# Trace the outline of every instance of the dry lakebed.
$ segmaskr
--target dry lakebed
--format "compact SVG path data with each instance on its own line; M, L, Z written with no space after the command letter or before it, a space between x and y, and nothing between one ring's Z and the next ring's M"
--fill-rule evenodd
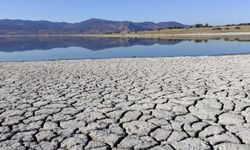
M0 62L0 150L11 150L16 149L20 150L33 149L37 150L68 149L76 150L81 149L94 149L98 150L115 149L159 149L170 150L174 149L207 150L211 149L230 150L250 150L250 55L236 55L232 56L218 56L159 58L127 58L71 60L27 62Z

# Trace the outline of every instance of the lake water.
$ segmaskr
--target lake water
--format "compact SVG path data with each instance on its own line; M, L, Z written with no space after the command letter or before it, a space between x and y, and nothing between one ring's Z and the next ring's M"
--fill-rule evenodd
M0 37L0 61L27 61L46 60L69 59L98 58L110 58L133 57L156 57L179 56L197 56L218 55L233 54L250 53L250 42L244 41L236 41L214 40L203 41L181 40L156 40L150 39L128 38L102 38L70 37Z

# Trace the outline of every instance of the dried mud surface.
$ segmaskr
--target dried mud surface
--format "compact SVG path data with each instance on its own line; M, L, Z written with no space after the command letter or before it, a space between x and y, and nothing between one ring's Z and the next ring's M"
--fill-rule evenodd
M0 149L42 149L96 149L100 150L111 149L200 149L250 149L250 55L240 56L196 57L116 59L105 59L62 61L28 62L0 62Z

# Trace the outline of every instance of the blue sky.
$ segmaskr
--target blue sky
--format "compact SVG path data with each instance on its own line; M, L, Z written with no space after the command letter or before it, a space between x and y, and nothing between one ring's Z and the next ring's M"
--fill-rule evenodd
M14 19L37 20L63 21L70 22L77 22L92 18L98 18L114 20L147 21L152 21L156 22L165 21L177 21L185 24L206 23L217 25L218 24L226 24L233 23L250 22L250 0L1 0L0 5L0 19Z

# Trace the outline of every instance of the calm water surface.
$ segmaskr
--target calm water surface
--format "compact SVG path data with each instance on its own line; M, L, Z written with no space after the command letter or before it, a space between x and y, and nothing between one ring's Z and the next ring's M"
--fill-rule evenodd
M203 41L181 40L157 40L149 39L127 38L97 38L75 37L0 37L0 61L29 61L44 60L67 59L97 58L138 57L154 57L177 56L199 56L216 55L233 54L250 53L250 42L244 41L236 41L214 40Z

